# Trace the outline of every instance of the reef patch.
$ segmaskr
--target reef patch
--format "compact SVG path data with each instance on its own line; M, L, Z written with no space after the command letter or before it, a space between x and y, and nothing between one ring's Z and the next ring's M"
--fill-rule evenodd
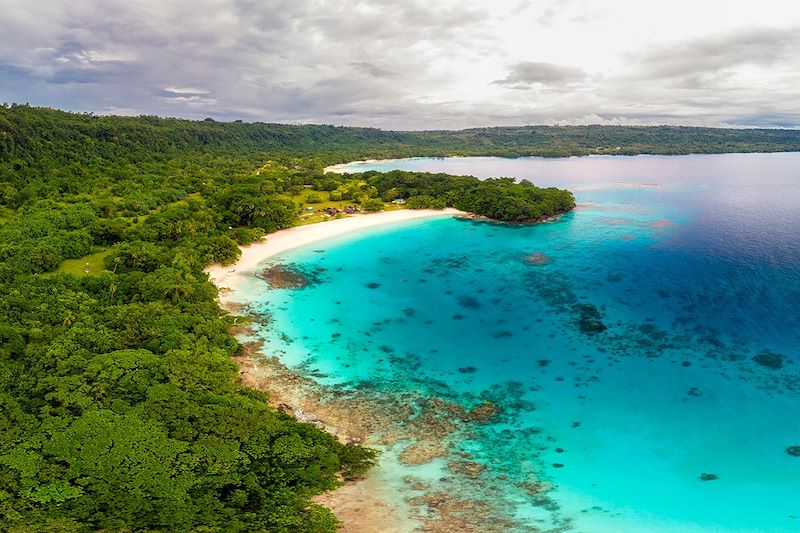
M536 266L545 266L551 262L551 257L543 253L537 252L526 255L523 259L524 264Z
M770 369L777 370L783 368L785 358L783 355L773 352L770 350L764 350L752 358L753 361L762 366Z
M290 265L278 263L273 263L256 273L256 277L267 282L272 289L297 289L320 282L319 277L317 272L305 272L295 265Z

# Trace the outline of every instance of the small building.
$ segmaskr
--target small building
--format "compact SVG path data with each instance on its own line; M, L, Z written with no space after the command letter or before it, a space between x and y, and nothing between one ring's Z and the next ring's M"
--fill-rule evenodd
M405 199L403 198L397 198L393 200L392 203L398 205L404 205L405 203Z
M306 208L305 206L305 211L310 213L314 211L314 207L308 206Z

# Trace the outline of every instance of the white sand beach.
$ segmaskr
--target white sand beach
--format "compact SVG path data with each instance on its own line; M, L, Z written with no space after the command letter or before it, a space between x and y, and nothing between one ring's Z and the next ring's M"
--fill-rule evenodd
M352 173L359 172L359 170L351 168L353 165L376 163L382 161L377 159L369 159L365 160L359 160L345 163L341 163L328 166L323 169L323 173L329 173L327 172L338 173ZM402 158L405 159L411 159L409 158Z
M456 209L448 208L441 210L418 210L406 209L368 214L362 214L286 229L267 235L264 240L242 248L242 255L236 264L227 266L213 265L205 269L211 280L220 290L221 305L234 312L237 289L247 274L255 270L261 262L292 249L338 236L384 225L429 218L469 215ZM359 414L353 410L353 404L321 404L316 386L283 366L276 358L270 358L261 352L260 343L251 341L242 356L233 358L239 366L241 383L268 392L271 405L276 408L286 404L313 413L337 429L336 436L346 442L349 438L348 434L356 435L368 445L376 445L367 434ZM338 489L317 497L313 500L330 508L342 523L341 533L380 533L386 531L406 532L415 528L421 522L411 517L407 503L396 501L382 477L380 467L375 467L364 480L347 483Z
M290 228L267 235L264 240L242 248L242 255L237 263L228 266L212 265L205 270L214 284L221 289L235 290L243 275L254 270L262 261L292 249L345 234L384 225L427 218L467 215L467 213L451 208L441 210L427 209L414 210L410 209L355 215L344 218Z

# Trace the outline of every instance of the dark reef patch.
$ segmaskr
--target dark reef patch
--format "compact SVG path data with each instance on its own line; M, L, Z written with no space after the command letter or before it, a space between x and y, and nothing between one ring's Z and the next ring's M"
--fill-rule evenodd
M593 334L605 331L608 327L601 320L602 316L599 310L592 304L578 304L573 307L579 314L578 324L580 331L586 334Z
M274 289L288 288L293 289L301 288L309 285L319 283L318 271L305 271L294 265L288 265L277 263L273 263L254 275L258 278L264 280Z
M781 369L784 365L784 361L785 357L783 355L773 352L770 350L764 350L752 358L753 361L762 366L768 368L775 370Z
M462 295L458 297L458 304L462 307L470 309L476 309L481 307L482 305L480 301L473 297L468 295Z

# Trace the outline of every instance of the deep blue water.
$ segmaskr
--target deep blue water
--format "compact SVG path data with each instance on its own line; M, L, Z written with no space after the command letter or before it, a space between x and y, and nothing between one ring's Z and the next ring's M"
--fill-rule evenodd
M319 274L319 283L297 290L268 290L253 279L254 305L273 320L263 335L269 350L322 382L343 388L368 387L391 394L415 390L469 405L485 399L501 405L501 415L454 444L486 466L483 477L494 505L511 510L521 524L545 528L566 524L581 532L655 531L781 532L800 531L800 458L787 454L786 447L800 444L800 153L723 155L500 159L496 158L413 159L350 165L348 171L403 169L532 179L537 185L567 187L574 191L580 206L557 222L521 227L446 219L427 220L376 229L286 253L281 260ZM608 329L600 333L581 332L580 319L593 306ZM534 479L552 484L545 497L533 497L520 488ZM758 364L752 357L765 353L784 364L779 370ZM418 474L442 477L442 463ZM719 479L701 481L702 473L715 474Z

